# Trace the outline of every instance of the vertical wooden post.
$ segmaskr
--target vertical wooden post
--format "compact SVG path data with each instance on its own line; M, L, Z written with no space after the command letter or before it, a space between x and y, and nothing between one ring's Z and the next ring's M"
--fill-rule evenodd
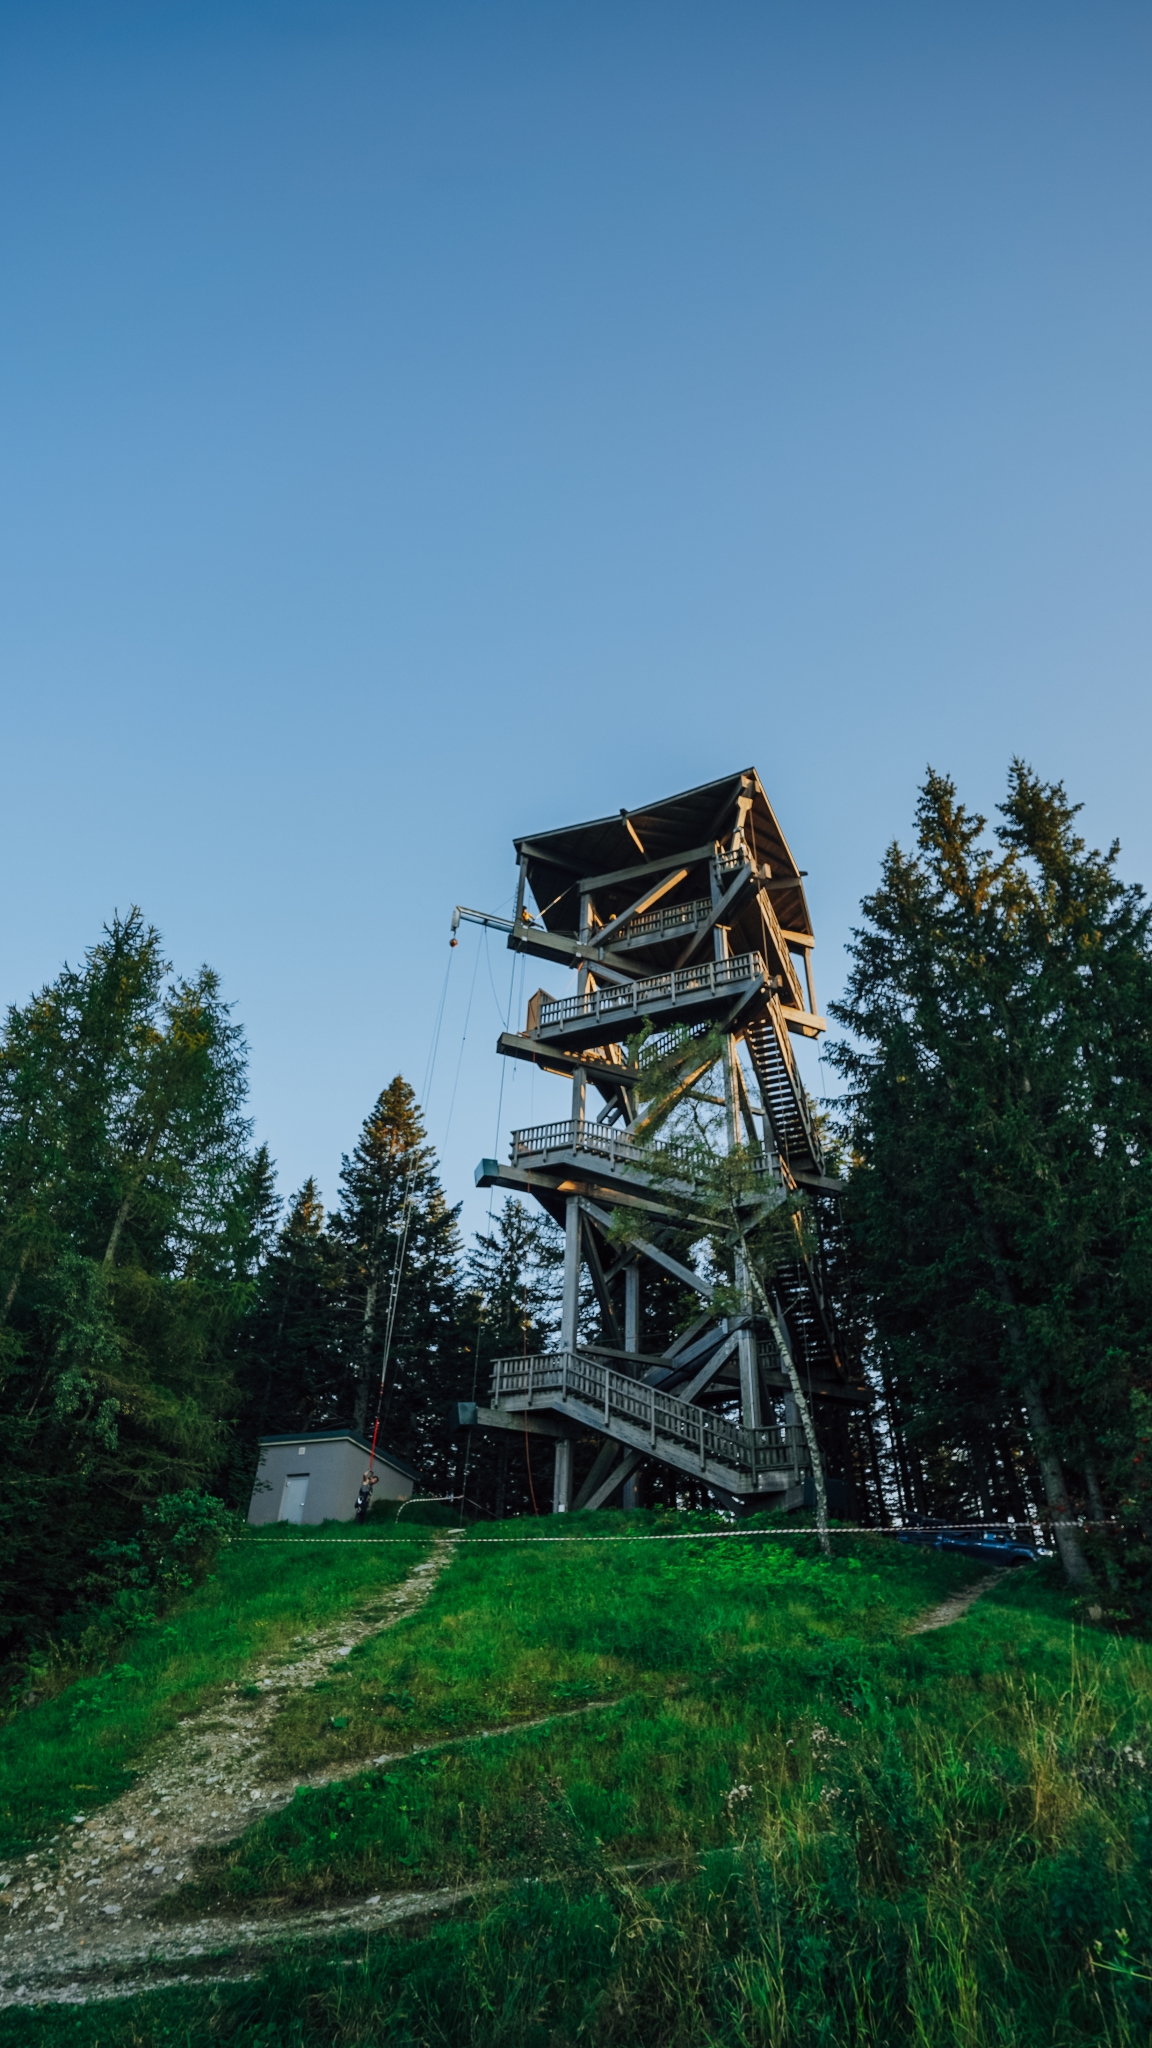
M586 1080L582 1070L578 1068L573 1072L571 1118L574 1123L582 1123L585 1117L586 1103ZM590 937L592 910L592 898L585 891L580 895L579 937L583 943ZM580 962L577 974L577 993L582 996L587 993L590 983L590 971L586 962Z
M579 1197L569 1195L566 1204L561 1330L561 1348L571 1351L576 1349L579 1305L579 1285L581 1258L581 1218Z
M565 1438L557 1441L555 1447L552 1512L556 1514L568 1512L571 1504L572 1474L572 1444L570 1439Z
M763 1421L763 1405L755 1329L748 1325L738 1333L737 1348L740 1382L741 1421L744 1428L759 1429ZM738 1281L743 1278L738 1265Z
M625 1299L624 1304L625 1320L624 1349L634 1354L640 1350L640 1267L638 1257L625 1269L624 1280Z

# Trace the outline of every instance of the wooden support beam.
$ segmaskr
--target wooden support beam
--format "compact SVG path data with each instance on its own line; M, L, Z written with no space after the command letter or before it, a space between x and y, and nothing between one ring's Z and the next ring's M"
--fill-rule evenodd
M687 965L716 925L722 918L734 909L741 896L751 884L753 878L750 866L739 873L720 896L707 917L697 928L674 963L677 970Z
M582 887L586 892L594 893L624 882L639 882L678 866L688 869L712 858L715 851L715 840L704 845L633 866L582 879Z
M632 1247L641 1252L710 1302L713 1294L712 1285L697 1274L657 1246L639 1238L632 1238ZM611 1226L611 1218L609 1213L599 1209L595 1204L585 1201L584 1205L590 1215L606 1230Z
M595 943L600 946L630 919L641 914L686 878L689 871L685 866L668 875L661 881L649 888L623 912L595 932Z
M810 1012L781 1004L780 1012L789 1029L807 1037L814 1037L827 1032L827 1018Z
M581 1215L579 1197L569 1196L566 1205L565 1244L563 1273L560 1340L566 1350L575 1350L577 1341L577 1326L579 1306L579 1271L581 1260Z
M604 1321L607 1334L618 1346L622 1346L622 1335L605 1281L604 1271L591 1229L591 1218L585 1215L581 1204L582 1247Z
M618 1360L638 1369L663 1368L665 1361L658 1356L630 1350L626 1344L623 1349L603 1344L581 1342L579 1354L612 1361Z
M626 810L622 808L620 814L626 829L641 854L642 858L647 858L644 846Z
M627 1450L618 1459L587 1500L582 1503L582 1511L591 1512L597 1510L628 1477L639 1463L642 1455L638 1450Z
M599 950L590 941L573 939L563 934L546 932L543 927L522 924L509 932L508 947L565 966L593 966L603 978L617 985L626 985L642 977L644 971L626 957L617 955L610 949Z
M571 1440L566 1437L556 1442L554 1458L552 1513L557 1514L569 1511L571 1502L573 1448Z
M525 1432L558 1440L567 1434L564 1426L545 1413L509 1412L463 1402L456 1404L457 1410L475 1411L466 1417L461 1416L455 1427L479 1427L514 1433L522 1437Z
M527 839L521 839L513 842L518 857L526 856L544 861L549 865L569 873L578 879L579 871L570 860L559 855L550 848Z
M663 1355L661 1363L672 1362L691 1346L696 1339L714 1319L710 1310L706 1310L693 1321L673 1342Z
M678 1102L693 1089L695 1083L710 1070L713 1061L709 1058L687 1066L675 1084L658 1106L635 1119L630 1127L633 1135L639 1137L656 1121L658 1115L662 1120ZM686 1048L686 1053L690 1056L690 1049Z
M599 1486L606 1473L611 1470L619 1455L619 1446L610 1438L605 1438L590 1470L578 1492L573 1503L573 1512L583 1511L592 1495Z
M731 1333L686 1385L675 1387L676 1398L683 1401L692 1401L729 1361L738 1348L742 1332L738 1330Z
M577 1066L592 1080L609 1082L614 1087L633 1086L644 1079L643 1071L621 1061L619 1065L542 1046L540 1042L523 1034L504 1032L498 1038L496 1048L499 1054L530 1060L544 1071L568 1077Z

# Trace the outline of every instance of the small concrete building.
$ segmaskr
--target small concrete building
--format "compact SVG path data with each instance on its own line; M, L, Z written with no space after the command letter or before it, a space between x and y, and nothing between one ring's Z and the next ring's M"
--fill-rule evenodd
M356 1496L370 1455L370 1442L350 1430L333 1430L286 1436L261 1436L258 1469L247 1520L256 1526L280 1521L310 1525L329 1520L351 1521L354 1517ZM405 1461L377 1447L373 1466L379 1477L373 1500L401 1500L411 1497L417 1475Z

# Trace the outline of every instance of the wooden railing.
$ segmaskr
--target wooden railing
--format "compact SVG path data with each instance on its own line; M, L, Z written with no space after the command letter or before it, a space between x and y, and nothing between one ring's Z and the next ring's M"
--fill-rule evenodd
M511 1135L511 1161L515 1164L556 1151L582 1152L615 1164L636 1167L690 1168L693 1156L691 1143L672 1140L662 1145L654 1145L632 1137L629 1131L583 1119L571 1119L514 1131Z
M621 985L608 985L580 995L541 1003L538 1029L542 1032L571 1021L596 1018L610 1021L615 1014L643 1015L646 1008L724 991L742 983L767 980L765 964L760 953L747 953L720 961L707 961Z
M700 1153L692 1141L673 1138L657 1143L636 1138L627 1130L583 1119L571 1119L513 1131L511 1135L510 1157L514 1166L556 1152L584 1153L612 1164L659 1175L670 1173L689 1183ZM769 1171L770 1160L762 1155L751 1160L757 1170Z
M565 1410L627 1443L644 1448L691 1471L737 1479L742 1491L756 1491L758 1482L774 1475L796 1476L808 1462L802 1433L796 1426L773 1425L750 1430L574 1351L557 1352L496 1359L493 1366L492 1405L517 1411L538 1407Z
M680 932L687 927L703 922L712 908L710 898L701 898L674 905L661 906L633 917L617 929L612 938L612 944L616 945L643 938L656 942L666 934Z

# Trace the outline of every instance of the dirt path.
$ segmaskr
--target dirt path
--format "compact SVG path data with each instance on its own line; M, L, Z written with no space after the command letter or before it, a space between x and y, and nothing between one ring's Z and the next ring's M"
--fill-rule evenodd
M926 1632L950 1625L962 1617L977 1599L1010 1573L1014 1567L1006 1566L988 1573L978 1581L951 1596L914 1624L908 1633L915 1634Z
M288 1937L298 1941L322 1938L342 1930L377 1931L395 1922L447 1912L495 1885L490 1880L485 1886L388 1895L378 1893L337 1907L266 1913L249 1919L223 1914L173 1926L148 1922L142 1908L84 1930L78 1920L62 1940L38 1938L0 1952L0 2008L38 2002L90 2002L172 1983L237 1980L256 1974L251 1965ZM322 1774L296 1780L286 1798L301 1784L316 1785L433 1750L502 1737L611 1708L619 1702L608 1699L364 1760L355 1766L343 1761Z
M94 1964L114 1968L131 1954L138 1961L153 1950L176 1951L190 1939L197 1954L220 1938L219 1925L146 1935L140 1924L150 1905L189 1875L189 1859L196 1847L236 1837L257 1815L285 1806L299 1787L349 1775L348 1763L277 1785L260 1782L266 1736L285 1695L313 1686L359 1643L393 1625L420 1608L449 1561L462 1530L436 1537L429 1554L398 1587L388 1589L365 1608L306 1640L294 1661L257 1667L210 1708L186 1720L130 1789L51 1845L7 1867L11 1882L0 1896L10 1919L0 1943L0 2005L36 1998L35 1981L89 1974ZM359 1769L385 1759L366 1759Z

